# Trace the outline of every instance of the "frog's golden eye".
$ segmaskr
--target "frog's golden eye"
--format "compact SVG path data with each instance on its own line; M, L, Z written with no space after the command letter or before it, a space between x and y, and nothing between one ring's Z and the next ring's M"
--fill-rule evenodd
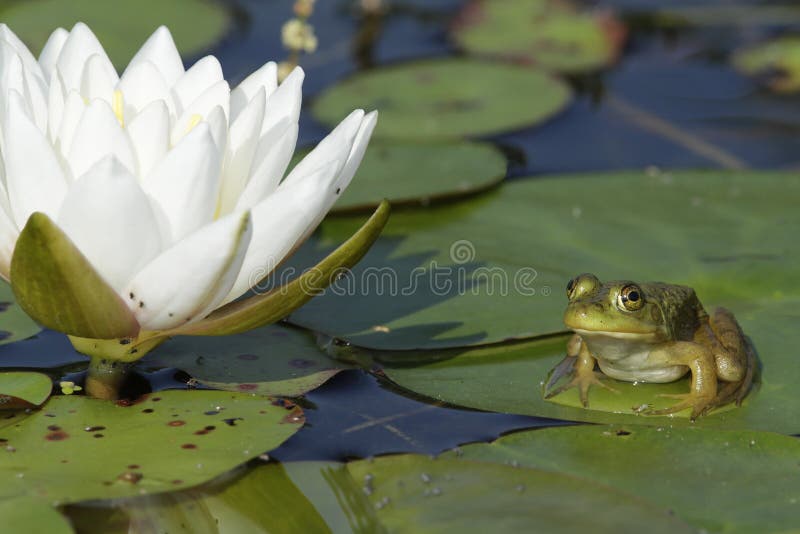
M584 273L570 280L567 286L567 296L570 301L574 300L588 294L595 292L601 284L597 277L589 273Z
M620 307L627 311L636 311L642 308L644 304L644 297L640 288L634 284L630 284L623 287L619 292L618 301Z

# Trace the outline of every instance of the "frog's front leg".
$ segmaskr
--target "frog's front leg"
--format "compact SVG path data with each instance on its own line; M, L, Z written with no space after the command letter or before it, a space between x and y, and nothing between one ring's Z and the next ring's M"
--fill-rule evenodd
M598 385L616 393L616 390L602 382L598 377L599 373L594 372L596 360L591 354L587 346L578 334L574 334L567 343L567 355L564 360L555 367L548 382L545 387L545 398L549 399L573 387L578 387L581 402L584 407L588 407L588 393L591 385ZM551 391L547 390L566 374L571 377L567 383Z
M659 365L686 365L691 371L691 386L688 394L662 396L683 399L679 402L668 408L656 410L645 410L644 413L650 415L665 415L691 408L691 420L695 419L703 413L712 405L717 395L717 380L715 360L712 352L708 347L698 343L681 341L676 341L658 349L653 350L648 357L648 362Z

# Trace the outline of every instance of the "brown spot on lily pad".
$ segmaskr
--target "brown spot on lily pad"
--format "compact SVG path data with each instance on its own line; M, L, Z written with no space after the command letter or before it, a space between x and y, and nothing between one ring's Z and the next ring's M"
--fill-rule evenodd
M281 421L282 424L305 424L305 417L303 411L299 407L295 407L291 412L284 417Z
M252 391L257 389L258 385L257 384L249 383L242 383L237 386L237 388L241 391Z
M186 424L185 421L181 420L174 420L167 423L168 426L176 427L183 426Z
M53 431L45 435L45 439L49 441L61 441L69 438L69 434L60 430L56 430L58 431Z
M289 365L294 368L303 369L309 368L317 366L317 361L301 358L297 358L290 360Z
M181 448L184 449L196 449L197 447L197 445L191 443L188 443L181 445Z
M129 471L119 475L118 480L131 483L132 484L137 484L144 476L140 473Z

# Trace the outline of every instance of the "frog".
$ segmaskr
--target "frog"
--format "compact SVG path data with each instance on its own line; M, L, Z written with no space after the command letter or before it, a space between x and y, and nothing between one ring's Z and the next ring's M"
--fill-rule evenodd
M565 326L573 332L568 341L564 360L554 368L545 387L545 397L550 398L568 389L577 387L582 405L587 409L590 386L598 386L617 392L614 387L606 383L605 377L628 382L666 383L676 381L691 372L689 393L661 396L679 399L674 405L661 409L642 407L636 411L645 415L668 415L689 409L692 421L714 409L733 402L739 407L751 387L756 366L754 349L731 311L717 307L712 314L707 313L692 287L658 282L639 283L626 280L602 282L593 274L585 273L572 278L567 285L568 304L563 317ZM565 374L569 380L557 389L550 390Z

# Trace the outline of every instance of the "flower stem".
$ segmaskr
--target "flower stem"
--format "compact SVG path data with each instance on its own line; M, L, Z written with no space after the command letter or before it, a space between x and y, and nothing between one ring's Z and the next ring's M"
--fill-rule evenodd
M110 360L96 357L92 357L90 363L85 383L85 388L86 394L92 397L105 400L118 400L121 387L127 378L131 363L123 362L116 360Z

